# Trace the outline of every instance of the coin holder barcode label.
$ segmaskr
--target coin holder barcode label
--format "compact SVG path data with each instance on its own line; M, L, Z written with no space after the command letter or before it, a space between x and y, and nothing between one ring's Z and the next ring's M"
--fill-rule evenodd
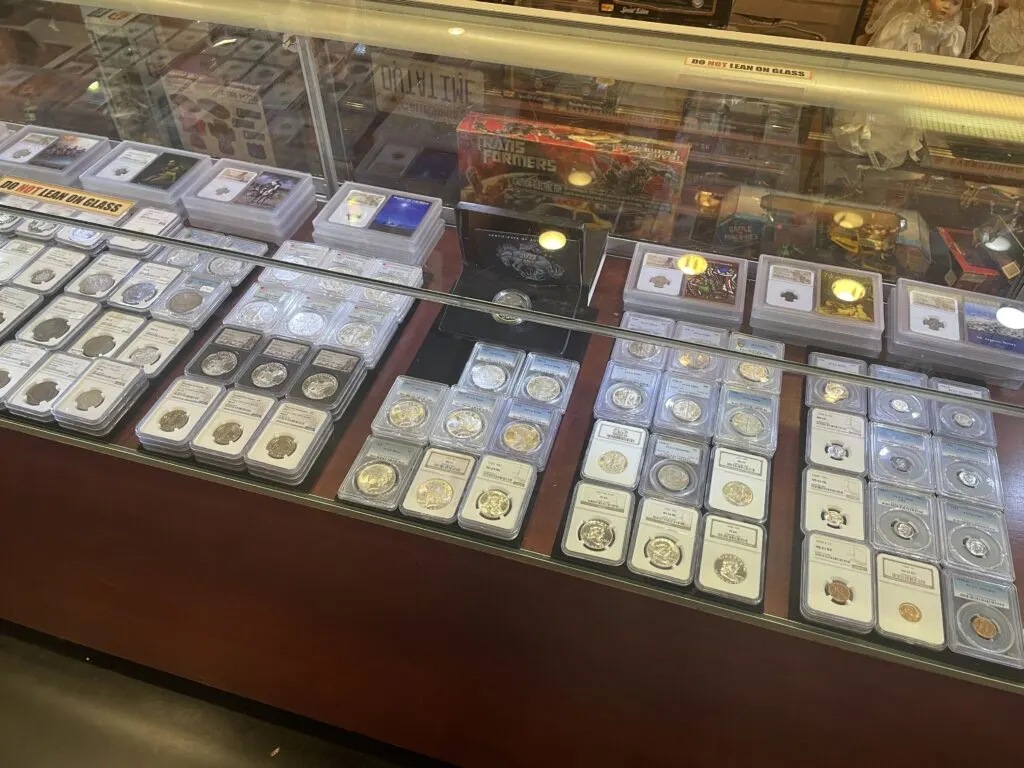
M526 354L522 351L485 343L479 341L474 347L461 375L457 386L460 390L479 392L494 395L502 395L512 390L526 360Z
M503 405L489 447L489 452L510 458L531 463L540 471L544 470L557 433L562 414L556 409L533 406L510 400Z
M137 366L110 360L99 359L94 361L76 382L64 391L60 398L54 403L53 415L62 426L96 436L107 434L147 386L146 377Z
M54 298L17 332L17 339L37 344L51 350L61 348L100 311L100 303L70 296L61 295Z
M640 494L644 497L657 497L679 504L699 507L704 497L709 449L705 444L687 441L653 433L649 439L640 480Z
M401 499L408 487L423 451L422 447L371 435L367 438L338 491L338 499L389 511L397 511Z
M934 440L936 465L937 488L939 496L945 496L999 509L1004 509L1004 502L998 457L994 449L971 443L967 443L940 437Z
M685 349L669 348L667 359L668 370L693 378L717 382L722 377L723 359L709 350ZM723 329L677 321L673 333L674 339L710 347L725 348L728 342L729 332Z
M805 533L819 532L857 541L866 541L866 485L862 478L838 472L834 472L806 466L803 473L801 530Z
M0 246L0 283L5 283L11 280L45 248L45 244L18 239L14 239Z
M581 481L576 485L564 530L561 546L563 553L569 556L607 565L622 565L625 561L635 496L630 491Z
M185 373L190 376L207 379L227 385L233 383L255 354L258 345L262 344L263 336L254 331L223 327L216 334L192 359L185 367Z
M926 432L931 430L931 422L927 401L921 397L909 393L887 389L883 386L871 387L869 394L869 415L871 420ZM879 365L871 365L869 369L872 378L922 388L927 387L928 379L927 375Z
M429 436L429 444L477 454L485 450L493 434L499 414L500 401L497 396L474 392L466 392L453 388L448 392L440 414Z
M217 403L225 391L222 386L181 376L173 382L136 427L136 436L145 447L178 456L189 455L188 443L204 419Z
M120 227L124 230L151 235L167 236L173 233L181 225L181 218L176 212L154 208L142 208L136 212ZM108 246L111 250L124 252L143 259L151 256L162 247L157 243L141 239L117 235L108 239Z
M995 447L997 442L993 413L981 401L976 405L944 402L932 399L932 427L935 435ZM944 379L932 378L929 384L930 388L938 392L959 395L984 400L990 400L990 393L987 387L968 385Z
M333 427L333 422L329 413L323 410L285 401L280 402L256 435L245 454L245 463L249 472L257 476L291 485L299 484L311 469Z
M319 264L320 268L343 275L354 275L362 277L371 277L378 268L379 262L375 259L349 253L332 248L323 258ZM363 288L341 278L333 278L310 274L307 290L339 300L356 301L362 297Z
M359 304L354 305L343 305L333 323L323 336L322 344L360 355L368 368L374 368L382 356L397 327L395 318L389 311Z
M243 457L252 440L278 402L274 398L240 390L230 390L222 399L203 422L190 443L190 448L198 460L239 469L244 466Z
M717 414L719 386L716 382L695 380L675 374L667 373L662 376L657 398L658 406L654 414L652 431L710 440L714 434Z
M633 530L626 564L630 571L641 576L681 586L689 585L693 581L697 556L697 546L701 520L699 508L675 504L659 499L645 498L641 500Z
M923 433L875 422L870 428L869 473L873 481L887 483L933 493L936 489L934 471L933 440L931 436Z
M423 456L400 505L400 510L404 515L442 523L454 522L476 463L476 457L439 448L428 448Z
M113 358L120 350L139 330L147 322L144 317L114 310L108 310L102 314L87 328L83 331L67 349L69 353L89 358Z
M342 307L342 303L338 300L314 294L301 294L275 328L277 334L294 338L314 344L321 340L334 319Z
M384 402L372 422L371 429L374 435L403 441L422 446L428 444L428 437L441 414L443 404L449 389L447 385L399 375L395 380Z
M949 568L954 568L1001 581L1014 581L1014 565L1004 516L998 511L946 499L938 499L942 562Z
M23 379L47 353L41 348L31 344L17 341L9 341L0 346L0 404L2 404L7 393L15 389Z
M880 634L912 644L939 650L945 647L945 635L943 623L942 594L939 570L933 565L914 561L884 553L878 553L875 560L877 617L876 628Z
M225 325L247 328L261 332L268 332L284 316L297 295L287 289L256 284L249 288L224 320Z
M589 480L632 489L637 486L649 433L645 429L606 421L598 420L593 427L581 471L582 477Z
M865 418L856 414L852 414L816 408L809 411L808 420L808 437L806 443L806 460L808 464L831 470L836 470L863 476L867 471L866 459L867 445L867 422Z
M768 497L770 461L763 457L716 445L712 450L705 506L707 510L756 522L764 522L768 516Z
M661 372L612 362L607 365L594 407L594 417L646 428L650 426L657 406L658 387L661 377Z
M816 272L811 269L805 269L785 264L773 263L769 269L765 299L767 305L794 311L810 312L814 309L815 282Z
M121 350L114 359L141 367L144 373L151 378L160 374L169 363L191 339L193 334L191 329L159 321L150 320Z
M146 312L181 275L181 270L167 265L152 263L143 263L123 281L107 300L110 305L137 312Z
M72 279L65 289L65 293L76 295L91 299L102 300L108 297L118 286L140 263L137 259L108 253L104 253L93 261L88 267Z
M221 280L194 275L185 275L156 302L151 307L150 314L154 318L198 329L209 319L231 291L230 284Z
M366 374L360 358L356 355L325 349L317 351L296 377L294 383L288 393L288 399L328 410L337 418L350 401Z
M865 415L867 410L867 392L863 386L825 376L808 376L806 382L805 405L810 408L819 407ZM845 373L867 375L868 367L864 361L813 352L807 357L809 365L841 374Z
M36 293L13 287L5 286L0 289L0 339L4 338L32 315L33 311L43 302L43 297Z
M20 386L10 391L5 398L5 405L9 411L39 421L53 421L51 409L59 395L67 389L91 364L88 360L60 352L53 352L43 359L31 373L24 377Z
M770 458L774 455L777 445L779 401L778 396L750 391L740 388L723 385L720 396L717 422L714 440L716 444L727 445L763 455Z
M49 248L24 269L11 281L12 285L41 293L45 295L49 295L59 290L72 275L88 262L89 257L81 251L54 246Z
M521 373L514 387L513 397L527 403L549 407L555 407L564 413L569 403L579 370L579 363L561 358L530 353L527 357Z
M710 514L704 518L700 563L697 578L697 586L701 591L749 604L759 604L763 598L764 530L761 526Z
M310 266L316 266L328 252L326 247L309 243L294 241L286 241L273 256L273 261ZM302 289L308 283L308 273L277 267L265 267L260 274L258 281L262 284L296 290Z
M1013 585L995 582L969 575L948 571L944 575L946 626L948 647L954 652L1019 669L1024 668L1024 643L1022 639L1020 611L1017 592Z
M616 339L610 359L631 366L662 370L666 364L668 348L653 342ZM620 328L661 338L670 338L674 330L674 321L653 315L627 311L623 315L620 324Z
M506 540L514 539L519 533L525 517L537 477L536 469L530 464L488 454L484 454L479 460L472 480L458 511L457 520L462 528Z
M938 562L940 557L940 543L939 524L935 497L931 494L871 482L869 488L870 542L875 549L925 561Z
M725 382L730 385L775 394L781 391L781 370L758 361L729 359L726 362ZM761 358L780 360L785 358L785 344L734 332L729 339L728 348Z
M870 547L862 543L818 533L810 533L804 541L802 570L801 613L810 620L864 634L871 631L875 626L873 556Z
M313 347L307 343L277 337L268 339L260 351L249 360L236 379L236 386L267 395L280 397L290 388L302 366L312 353Z

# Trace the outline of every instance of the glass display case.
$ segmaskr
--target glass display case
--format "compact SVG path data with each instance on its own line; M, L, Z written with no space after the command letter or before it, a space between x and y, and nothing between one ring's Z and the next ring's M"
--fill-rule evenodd
M260 14L235 0L204 2L200 21L182 19L178 3L152 0L144 12L38 2L8 3L0 20L0 301L0 445L22 433L122 459L125 473L149 466L519 562L730 620L1022 694L1024 651L1014 563L1024 569L1024 399L1024 244L1020 214L1024 173L1024 78L1010 66L791 40L467 2L288 2Z

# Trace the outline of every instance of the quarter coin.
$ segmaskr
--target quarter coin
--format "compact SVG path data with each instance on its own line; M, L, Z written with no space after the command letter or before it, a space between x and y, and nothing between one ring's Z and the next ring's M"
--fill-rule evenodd
M425 406L419 401L410 399L402 399L394 403L388 411L387 420L394 427L401 430L407 430L420 426L426 421L428 412Z
M963 541L964 548L973 556L980 559L986 557L989 553L990 549L987 543L980 538L973 536L967 536Z
M674 540L666 536L654 536L644 544L644 553L653 567L663 570L669 570L677 566L682 561L682 550Z
M203 359L200 365L201 371L205 374L212 377L221 377L231 372L237 367L238 359L236 354L225 350L221 350L209 355Z
M742 507L749 505L754 500L754 494L751 488L746 484L740 481L728 481L722 488L722 494L732 505Z
M603 551L612 545L615 540L615 531L611 524L602 519L594 518L583 522L578 530L578 537L585 548L594 551Z
M454 489L447 481L437 478L432 478L421 484L416 491L416 500L420 506L428 510L442 509L451 503L454 497Z
M478 363L471 368L470 377L473 384L480 389L487 391L496 391L501 389L505 385L508 375L505 369L499 365L488 363Z
M724 553L716 558L713 564L713 569L720 579L728 584L733 585L739 584L745 580L747 576L747 569L743 560L736 555L729 553Z
M375 461L363 465L358 471L355 478L355 487L364 495L370 497L377 497L385 495L396 487L398 480L398 472L392 465L381 461Z
M267 443L266 450L268 455L275 460L282 460L292 455L296 450L298 446L294 438L291 435L285 434L276 436Z
M526 381L525 390L528 395L535 400L545 403L551 403L557 401L562 393L562 384L558 379L552 376L541 374L535 374Z
M521 422L513 422L505 427L502 434L502 442L511 451L524 454L534 452L541 446L543 439L542 434L538 428L532 424Z
M477 512L484 518L490 520L497 520L505 516L511 511L512 503L511 497L504 491L500 489L490 489L483 492L478 496L475 504Z

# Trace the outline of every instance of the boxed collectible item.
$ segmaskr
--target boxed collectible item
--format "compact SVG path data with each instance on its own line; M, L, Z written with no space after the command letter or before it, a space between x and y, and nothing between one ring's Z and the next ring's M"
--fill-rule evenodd
M82 174L80 181L84 189L98 193L128 198L174 210L181 215L185 213L180 199L190 187L212 167L212 161L207 155L181 150L168 150L162 147L132 142L123 142Z
M465 201L591 224L630 238L664 241L670 239L682 190L689 151L688 145L503 116L469 113L458 126L460 171L465 180L461 198Z
M987 249L975 242L974 232L970 230L937 227L936 232L950 253L950 272L946 280L947 285L960 289L985 293L1001 293L1007 288L1007 282L998 262L994 258L997 252L993 249Z
M82 173L110 150L110 141L102 137L75 133L37 126L26 126L0 144L0 173L52 184L68 186L75 184Z

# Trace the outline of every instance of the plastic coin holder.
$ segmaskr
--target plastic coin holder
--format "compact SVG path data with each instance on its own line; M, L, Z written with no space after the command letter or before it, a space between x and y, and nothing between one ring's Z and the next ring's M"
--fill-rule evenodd
M935 562L940 562L940 542L938 516L935 497L931 494L870 482L869 489L870 542L876 550L889 552L914 559Z
M459 527L504 540L514 539L519 533L524 522L537 477L537 470L531 464L485 454L479 460L468 489L458 510L457 518Z
M52 300L32 318L20 328L17 334L18 339L39 345L50 350L62 348L100 312L101 305L97 302L70 296L62 295Z
M88 358L114 358L121 349L146 323L146 319L137 315L109 310L98 316L75 340L67 349L68 353Z
M719 386L717 382L695 380L674 374L667 373L663 375L657 398L658 406L653 419L652 431L698 438L707 441L714 435L717 413Z
M867 493L865 480L843 473L832 472L807 466L803 472L801 529L805 534L817 532L863 542L867 539L866 517Z
M767 521L770 469L770 461L764 457L750 454L717 445L712 449L707 485L706 510L759 523Z
M932 428L935 435L995 447L997 442L993 413L980 401L977 406L932 400ZM938 392L961 395L982 400L990 400L990 393L987 387L975 386L938 378L932 378L929 383L929 387Z
M24 217L14 230L16 236L42 241L47 243L54 240L60 228L65 225L58 222L35 218L30 215ZM66 206L47 203L40 203L32 211L68 218L72 217L75 210Z
M173 239L202 246L219 247L223 247L226 237L218 232L190 227L183 227L173 235Z
M324 447L333 430L333 421L329 413L323 410L285 401L280 402L254 437L244 456L246 468L253 476L290 486L299 485L305 480Z
M561 413L555 409L533 406L511 400L503 405L487 452L531 463L541 472L545 469L561 420Z
M667 361L667 370L691 378L712 381L721 380L725 360L708 350L682 350L669 347ZM673 333L674 339L710 347L725 348L728 343L729 332L723 329L697 325L680 321L676 323Z
M246 277L253 268L253 263L237 258L222 256L206 255L194 271L196 274L226 282L233 287L239 285Z
M142 263L132 274L127 277L107 299L108 304L130 311L146 313L182 274L180 269L156 263Z
M240 390L230 390L204 420L189 445L194 457L201 463L233 471L243 471L245 467L244 456L251 443L277 403L274 398Z
M141 367L144 373L151 378L159 376L193 336L193 331L185 327L158 321L150 320L121 350L115 359Z
M206 155L177 149L171 150L159 146L127 141L120 144L82 174L80 181L83 188L92 192L137 200L175 210L179 213L184 213L180 198L203 176L209 173L213 161Z
M342 306L333 323L326 332L322 344L360 355L368 369L375 368L391 340L397 328L394 315L388 311L361 304Z
M781 370L756 360L726 359L724 381L729 385L778 395L781 390L782 374ZM734 332L729 338L728 349L767 359L782 360L785 355L785 344Z
M679 504L699 507L704 499L709 455L710 451L707 445L675 439L657 434L652 434L649 441L643 463L640 485L640 494L644 497L657 497Z
M606 368L593 411L595 417L646 428L650 426L658 403L657 398L661 372L610 362Z
M649 434L644 428L597 420L593 427L581 471L582 478L592 481L626 488L631 490L637 487Z
M945 639L942 604L942 589L939 570L933 565L906 559L885 553L877 553L875 559L876 599L876 628L879 634L914 645L940 650L945 647Z
M380 265L379 260L335 249L330 249L320 262L319 267L334 273L352 275L363 277L372 277ZM307 290L344 301L358 301L362 296L362 287L340 278L333 278L310 274Z
M196 275L185 275L152 305L150 313L153 318L197 329L203 326L232 291L229 283Z
M13 213L5 211L0 211L0 234L5 235L11 235L22 221L23 217ZM10 205L9 199L13 196L3 195L0 199L0 204L5 205Z
M253 356L239 374L235 382L237 387L269 396L281 397L289 390L303 366L312 353L313 347L306 343L279 337L271 337L265 343L258 353Z
M0 144L0 168L5 174L21 178L28 178L47 183L74 187L82 173L110 150L110 142L106 138L33 125L24 127Z
M170 237L181 226L182 220L177 213L157 208L141 208L131 215L120 228L127 231L150 235ZM109 238L107 246L111 251L120 252L141 259L150 258L163 248L159 243L123 235L116 235Z
M311 243L289 240L282 244L273 257L274 262L278 262L314 266L318 265L327 254L327 248ZM264 267L258 279L261 284L281 287L293 290L302 290L310 279L308 273L277 267Z
M148 386L148 380L139 368L133 365L100 359L94 361L76 382L64 391L53 407L53 414L58 423L66 428L93 436L108 435L128 409L133 405Z
M951 440L947 438L935 438L935 451L937 487L938 495L1000 509L1005 507L997 453L993 448Z
M400 504L400 511L406 516L442 523L454 522L477 461L475 457L439 448L427 448Z
M477 341L456 386L459 390L502 396L512 392L526 360L526 355L523 351Z
M719 516L715 514L707 514L704 519L700 564L696 581L698 589L707 593L748 604L759 604L763 596L763 575L765 552L765 532L761 526Z
M806 380L805 405L809 408L819 407L863 415L867 413L867 390L859 385L822 376L809 376ZM868 367L866 363L858 360L813 352L808 357L808 365L839 373L867 375Z
M216 333L192 359L185 367L185 374L192 377L206 379L226 386L234 383L253 357L257 348L262 346L263 335L252 331L226 327L222 327Z
M286 289L256 284L248 289L224 320L225 325L251 329L263 333L267 332L276 325L287 312L296 298L296 294Z
M872 421L885 423L926 432L930 431L931 427L929 410L927 400L914 394L887 389L883 386L872 388L869 394L869 416ZM917 387L927 387L928 381L927 375L874 364L869 369L872 378Z
M183 247L169 247L151 260L155 263L164 264L178 268L184 272L193 273L201 271L209 257L194 249Z
M98 223L114 226L124 219L129 211L125 211L122 215L115 216L85 211L80 211L71 216L76 220L76 224L67 224L60 227L54 237L57 244L86 251L95 254L104 248L109 238L108 234L99 230L90 228L87 224Z
M342 415L352 400L365 378L366 369L358 355L327 349L321 349L316 351L296 377L286 397L291 401L328 410L336 421Z
M717 422L714 440L716 444L730 446L772 458L777 446L779 396L723 385L720 395Z
M0 407L2 405L7 393L17 388L24 378L47 353L42 349L34 345L16 341L9 341L0 346Z
M665 367L669 350L665 347L652 342L633 341L625 339L616 339L611 356L611 360L631 366L661 370ZM653 315L627 311L623 315L620 324L620 328L667 339L671 337L675 327L674 321Z
M449 387L446 385L405 376L399 376L395 380L382 405L372 422L371 431L379 437L399 440L422 446L427 445L428 437L440 416Z
M33 292L7 286L0 288L0 340L8 336L30 317L35 310L43 301L43 297Z
M342 308L342 301L317 294L306 293L299 295L284 317L283 316L274 330L277 334L316 344L322 339Z
M6 284L27 266L31 261L42 253L46 246L42 243L16 238L0 245L0 283Z
M1013 585L989 581L975 576L947 571L944 575L944 583L947 643L951 651L979 659L1020 669L1024 667L1024 639L1022 639L1020 611L1017 592Z
M685 586L692 583L697 560L701 517L698 508L675 504L661 499L643 498L640 503L636 520L634 524L626 564L629 570L638 575L671 584Z
M479 454L485 451L495 428L499 414L500 401L498 397L476 392L465 392L453 387L448 393L429 437L430 445L449 448L473 454Z
M84 252L58 247L50 247L35 259L10 281L11 285L34 291L47 296L55 293L83 266L88 262L89 258Z
M59 395L71 386L74 382L91 365L89 360L59 352L52 352L45 357L22 381L18 388L10 390L5 398L5 405L10 412L36 421L49 422L54 420L51 410Z
M870 632L875 627L873 553L866 544L819 533L810 533L804 540L801 588L801 614L809 620L863 634Z
M203 421L220 400L225 391L222 386L185 377L180 377L171 383L165 392L136 426L135 433L141 444L149 450L180 458L187 458L190 454L189 442Z
M381 438L371 435L366 440L340 487L337 495L340 500L389 511L395 511L406 491L423 453L423 447Z
M997 580L1013 582L1014 578L1014 565L1004 516L997 511L947 499L938 499L942 563L949 569L955 569Z
M872 480L926 492L934 493L936 489L934 470L933 438L929 435L880 423L870 425L869 474Z
M65 293L97 300L105 300L120 284L141 263L136 259L108 253L104 253L97 258L85 269L76 275L65 288Z
M826 469L845 472L856 475L865 475L867 471L867 421L863 416L814 407L808 413L807 425L808 433L806 444L806 460L808 464Z
M380 261L370 277L383 282L410 287L420 287L424 284L422 268L384 261ZM398 322L402 322L414 302L414 297L407 295L375 288L364 287L361 300L372 305L385 308L393 312Z
M255 265L253 262L224 256L213 256L206 265L206 273L230 282L234 286L239 285L248 275ZM242 255L264 257L269 248L265 243L229 235L225 235L220 247Z
M521 373L513 389L513 398L531 404L557 408L564 413L571 398L580 366L576 361L534 353L530 353L527 357Z
M561 543L562 552L568 556L606 565L618 566L625 562L631 525L634 497L630 491L596 484L580 480L575 487Z

